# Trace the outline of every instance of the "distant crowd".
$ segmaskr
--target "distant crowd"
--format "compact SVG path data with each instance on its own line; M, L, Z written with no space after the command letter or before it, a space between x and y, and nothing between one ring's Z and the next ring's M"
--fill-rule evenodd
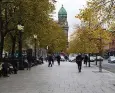
M83 59L84 61L84 65L85 63L87 67L87 63L89 59L90 58L86 55L82 56L83 55L79 54L76 56L76 60L75 60L78 66L78 71L81 72L82 64ZM48 54L47 59L48 63L48 67L52 67L54 63L54 59L53 55L52 54ZM60 55L58 55L55 57L56 59L59 66L60 64L61 59ZM66 58L65 56L67 62L68 58L66 55Z
M19 71L19 67L20 63L19 65L19 60L13 60L15 59L11 60L9 61L11 62L5 61L1 63L0 64L0 76L7 77L9 77L9 74L17 74L18 69ZM38 64L43 64L44 63L43 60L44 60L42 56L37 59L36 59L32 57L28 56L25 58L23 58L23 64L24 68L27 68L27 70L30 70L32 66L34 66ZM58 65L60 66L60 61L62 61L62 59L60 55L61 54L59 54L55 56L52 54L48 54L46 58L45 59L48 63L48 67L52 67L54 65L54 61L56 60ZM79 54L77 55L75 60L78 66L78 71L81 72L82 64L83 59L84 61L84 65L85 63L87 67L87 63L89 59L90 58L86 55L82 56L83 55ZM69 60L68 56L65 55L65 57L64 55L65 61Z

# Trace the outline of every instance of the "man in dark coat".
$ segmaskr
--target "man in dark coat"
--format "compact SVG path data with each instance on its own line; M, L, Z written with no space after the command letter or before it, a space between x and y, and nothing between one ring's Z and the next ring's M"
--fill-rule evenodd
M89 59L87 55L85 55L84 58L84 62L86 65L87 66L88 59Z
M68 61L68 56L66 54L65 57L66 61Z
M81 72L82 62L83 58L82 55L78 54L80 55L76 56L76 64L77 62L79 72Z
M59 54L57 57L58 66L59 64L60 66L60 62L61 58Z
M48 59L48 67L52 67L53 58L51 54L48 54L47 61Z
M8 74L8 70L9 66L7 62L5 61L2 65L2 70L4 78L5 77L9 77Z

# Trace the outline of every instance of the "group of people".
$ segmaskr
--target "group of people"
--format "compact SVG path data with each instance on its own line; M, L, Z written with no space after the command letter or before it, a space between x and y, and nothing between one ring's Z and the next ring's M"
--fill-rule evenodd
M78 71L81 72L82 64L83 59L84 61L84 65L85 63L87 67L87 63L89 59L89 58L86 54L84 57L80 54L76 56L76 62L78 66Z
M53 55L49 54L48 53L47 59L48 63L48 67L52 67L54 63L54 59ZM60 65L60 61L61 59L60 55L57 55L56 57L58 65Z
M81 72L82 64L83 59L84 61L84 65L85 63L87 67L87 63L89 59L90 58L86 55L82 56L83 55L79 54L76 56L76 62L78 66L78 71ZM54 63L54 56L52 54L48 54L47 59L48 63L48 67L52 67ZM60 55L57 55L56 58L58 65L60 65L61 58Z
M76 62L78 66L78 71L81 72L82 64L83 59L84 61L84 65L85 63L87 67L87 63L89 59L89 57L87 55L83 56L80 54L79 53L76 57ZM48 63L48 67L52 67L54 63L55 58L56 59L58 64L59 65L60 65L61 57L62 56L58 55L54 58L55 57L51 54L48 54L47 59ZM2 65L3 70L2 68L3 72L3 76L8 76L8 72L7 68L9 68L9 66L7 62L3 62L5 63ZM27 57L28 63L28 68L30 71L31 67L31 63L32 61L30 57ZM18 65L13 64L13 68L16 68L14 70L14 74L17 74L17 68L16 70L17 66ZM40 57L40 60L43 61L43 59L44 58ZM16 63L16 62L15 61L15 63Z

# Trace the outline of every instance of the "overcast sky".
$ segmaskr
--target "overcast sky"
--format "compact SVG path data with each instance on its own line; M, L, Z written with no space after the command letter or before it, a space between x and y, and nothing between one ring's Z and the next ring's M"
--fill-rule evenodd
M56 14L54 15L54 19L57 20L58 18L58 12L62 5L63 3L63 5L66 10L68 14L68 18L69 30L69 35L74 31L75 25L79 24L81 22L79 20L75 18L75 15L79 13L79 9L81 9L86 5L86 1L88 0L55 0L58 2L55 4L56 8Z

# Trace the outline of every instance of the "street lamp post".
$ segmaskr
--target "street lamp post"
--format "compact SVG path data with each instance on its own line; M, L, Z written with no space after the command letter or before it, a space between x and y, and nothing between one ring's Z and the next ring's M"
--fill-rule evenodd
M101 37L97 38L91 38L93 41L94 39L99 41L99 43L100 43L98 47L99 51L99 55L102 56L103 49L102 48L102 38ZM100 59L99 66L99 72L102 72L102 61ZM96 64L97 64L97 63L96 62Z
M101 36L102 33L100 31L99 36L99 38L90 38L90 40L95 40L99 41L99 46L98 47L99 51L99 55L102 56L103 49L102 48L102 40L103 38ZM99 72L102 72L102 60L100 60L99 65ZM104 30L104 29L103 28L103 30ZM97 65L97 62L96 63Z
M102 38L101 37L96 39L99 40L100 45L99 46L99 55L102 56L103 49L102 48ZM99 63L99 72L102 72L102 60L100 60Z
M50 46L47 46L47 51L49 47Z
M46 47L47 51L47 56L48 54L48 52L49 46Z
M34 47L35 59L36 61L36 47L37 35L34 35L35 46Z
M24 70L24 68L22 56L22 33L24 30L24 26L23 26L19 24L18 26L17 24L17 27L19 31L19 56L18 54L19 62L19 70Z

